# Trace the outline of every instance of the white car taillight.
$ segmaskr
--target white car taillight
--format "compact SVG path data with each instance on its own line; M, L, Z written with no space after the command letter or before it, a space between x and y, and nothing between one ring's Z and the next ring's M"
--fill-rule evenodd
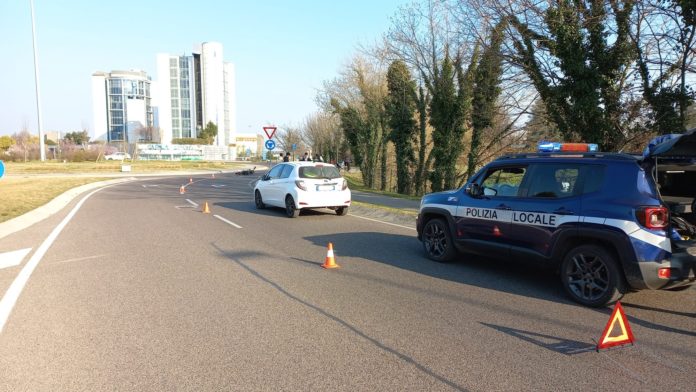
M296 180L295 183L298 188L302 190L307 191L307 188L305 182L302 180Z
M348 185L347 180L343 179L342 186L342 190L346 190L348 187Z

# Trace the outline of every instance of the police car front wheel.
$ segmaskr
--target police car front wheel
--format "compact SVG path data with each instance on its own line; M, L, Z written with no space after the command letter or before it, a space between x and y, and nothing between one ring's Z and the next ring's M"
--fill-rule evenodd
M595 245L583 245L572 249L566 255L561 266L561 276L564 288L575 301L587 306L600 307L614 302L620 298L626 290L624 280L615 257L603 247Z
M450 233L449 228L444 220L440 219L432 219L426 223L423 230L423 246L427 257L434 261L443 262L449 261L453 259L456 253Z

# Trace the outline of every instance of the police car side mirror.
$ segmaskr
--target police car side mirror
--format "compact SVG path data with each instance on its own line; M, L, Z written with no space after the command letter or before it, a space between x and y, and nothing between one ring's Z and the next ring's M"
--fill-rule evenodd
M465 188L465 192L473 197L480 197L482 194L482 189L479 184L473 183L469 183L471 184L467 184Z

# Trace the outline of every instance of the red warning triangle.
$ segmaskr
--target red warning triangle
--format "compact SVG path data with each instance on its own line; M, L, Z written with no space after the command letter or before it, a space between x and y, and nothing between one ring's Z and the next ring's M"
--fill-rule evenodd
M277 127L271 126L266 126L268 127L263 127L263 129L268 138L268 139L272 139L276 131ZM270 134L269 132L270 130Z
M629 343L633 344L634 340L633 334L620 302L617 302L608 322L607 323L597 346L597 350L625 344ZM611 333L618 327L618 334Z

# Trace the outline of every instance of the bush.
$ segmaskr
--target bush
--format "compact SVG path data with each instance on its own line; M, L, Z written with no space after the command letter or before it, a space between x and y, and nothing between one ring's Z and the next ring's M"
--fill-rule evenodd
M172 140L172 144L187 145L204 145L208 144L206 140L198 138L176 138Z

